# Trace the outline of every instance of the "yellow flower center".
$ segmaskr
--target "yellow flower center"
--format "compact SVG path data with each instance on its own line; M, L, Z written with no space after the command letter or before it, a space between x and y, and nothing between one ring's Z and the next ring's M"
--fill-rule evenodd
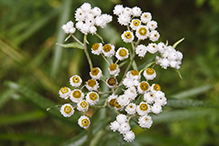
M95 101L98 97L99 96L95 93L91 93L90 92L89 97L92 101Z
M117 99L114 104L114 106L118 109L122 107L117 101Z
M155 70L154 72L154 69L150 68L149 67L146 71L147 74L150 75L154 74Z
M95 51L98 50L100 45L98 44L100 43L95 43L92 45L92 49Z
M113 107L114 107L117 100L116 99L112 99L109 101L109 105Z
M140 110L145 111L149 110L148 109L148 105L145 103L141 103L140 106Z
M117 81L114 77L110 77L107 81L107 83L111 86L115 86L117 82Z
M70 114L72 111L73 110L72 107L67 105L67 106L64 107L64 111L66 114Z
M103 51L105 52L109 52L112 48L110 44L107 44L103 46Z
M82 101L80 104L82 108L86 108L88 105L88 103L86 101Z
M140 73L136 70L132 70L131 73L133 76L138 76L139 74Z
M122 58L123 57L127 56L127 50L125 49L121 49L119 50L119 54Z
M75 90L72 94L74 98L80 98L81 96L81 92L79 90Z
M155 96L151 93L149 93L149 96L152 98Z
M113 71L117 69L117 65L113 63L113 65L112 63L109 67L110 71Z
M155 84L153 87L154 90L156 91L160 91L161 89L160 85L159 84Z
M126 39L131 39L132 38L132 34L130 32L126 32L125 31L124 36Z
M134 109L134 107L131 103L131 105L129 105L129 108Z
M146 82L141 82L140 85L141 90L145 91L149 89L149 84Z
M148 14L144 14L143 17L147 19L149 16Z
M98 68L94 68L91 70L91 74L94 76L97 76L99 73L99 69Z
M138 26L140 25L140 21L136 19L134 20L133 21L133 25L137 27Z
M62 94L64 94L68 92L68 88L66 87L62 87L61 90Z
M147 29L145 27L141 27L138 31L138 32L141 36L145 36L147 33Z
M90 79L89 81L88 79L87 85L91 87L94 87L96 85L96 81L94 79Z
M74 76L72 79L73 83L79 83L80 82L80 78L78 76Z
M81 123L83 127L87 127L89 124L90 123L88 119L85 119L81 120Z

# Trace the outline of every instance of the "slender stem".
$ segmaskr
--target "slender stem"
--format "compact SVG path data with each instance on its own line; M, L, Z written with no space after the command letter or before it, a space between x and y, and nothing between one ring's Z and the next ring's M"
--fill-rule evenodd
M91 71L93 69L93 65L91 59L87 50L86 40L86 36L85 34L84 41L84 45L83 43L84 49L84 51L88 61L90 68Z
M71 35L73 39L74 39L83 46L85 45L72 34Z
M107 63L109 66L110 64L103 54L101 53L102 56Z

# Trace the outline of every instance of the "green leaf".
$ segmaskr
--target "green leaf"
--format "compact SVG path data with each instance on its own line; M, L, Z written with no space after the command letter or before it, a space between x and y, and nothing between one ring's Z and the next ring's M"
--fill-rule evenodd
M183 37L182 39L181 39L175 43L174 42L173 48L176 48L178 44L182 42L184 39Z
M78 42L75 42L66 44L57 43L55 44L65 48L73 48L84 49L84 47L80 44Z
M189 99L187 100L171 99L167 101L167 105L165 106L174 107L183 107L181 108L186 107L215 107L214 105L207 103L203 101L193 100Z
M176 94L169 96L173 98L180 99L187 98L193 96L203 93L207 91L213 87L211 84L206 84L208 85L205 85L195 88L181 92L177 94Z
M138 70L141 70L145 68L145 66L146 66L154 60L156 56L158 56L159 53L157 51L155 54L144 63L138 67Z

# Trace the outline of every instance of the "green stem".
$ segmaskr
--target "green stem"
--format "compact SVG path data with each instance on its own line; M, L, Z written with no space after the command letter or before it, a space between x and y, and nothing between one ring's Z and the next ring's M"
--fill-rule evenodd
M84 51L88 61L90 68L91 71L93 69L93 65L91 59L87 50L86 39L86 34L84 37L84 42L83 47L84 45Z

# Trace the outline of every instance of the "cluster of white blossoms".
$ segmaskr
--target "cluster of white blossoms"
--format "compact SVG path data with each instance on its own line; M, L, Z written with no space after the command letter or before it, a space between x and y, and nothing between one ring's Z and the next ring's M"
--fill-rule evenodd
M97 7L91 8L91 6L89 3L85 3L82 5L76 10L75 15L76 24L75 24L77 29L83 33L86 34L90 33L91 34L95 34L97 30L96 26L97 27L98 26L102 28L105 28L107 24L108 23L112 21L112 16L107 14L100 14L102 13L101 9ZM63 25L62 28L65 33L71 33L71 34L75 32L75 30L74 25L72 21L67 22L69 23Z
M118 23L127 27L127 30L122 33L121 38L125 43L130 43L130 47L118 47L108 43L100 43L98 42L93 44L90 51L92 54L101 56L108 64L108 71L105 76L100 67L93 67L91 58L86 51L87 47L85 47L86 43L81 43L78 39L74 39L84 46L86 56L90 65L89 80L83 83L81 77L77 75L73 75L70 79L70 84L73 88L63 87L59 90L60 97L64 99L70 99L72 103L68 103L61 106L60 111L64 117L70 117L77 110L83 114L78 120L78 125L86 130L91 122L86 113L89 109L95 106L97 108L109 108L113 109L117 115L115 120L110 123L109 128L114 132L118 132L123 135L125 141L132 142L135 138L135 134L131 129L130 122L134 117L138 119L137 125L138 125L142 128L150 128L153 123L152 115L156 115L162 112L162 108L168 103L164 92L161 91L161 86L153 81L158 74L154 69L156 65L159 65L166 70L168 66L179 70L183 56L181 52L175 50L175 48L167 45L162 42L154 43L159 40L160 35L156 29L157 27L157 22L153 20L150 12L142 12L139 7L135 7L131 8L120 5L116 5L114 8L113 13L118 16ZM89 33L93 34L96 33L96 26L99 26L103 28L112 20L112 16L105 14L101 14L101 10L96 7L92 9L89 3L85 3L77 9L75 14L76 24L76 28L86 35ZM143 58L145 57L147 52L152 54L159 53L154 62L148 63L145 68L139 71L137 65L132 67L136 56ZM75 31L74 25L72 21L70 21L61 27L65 33L74 33ZM100 82L105 83L110 89L106 91L101 91ZM102 106L97 106L100 97L105 100L105 104ZM151 42L146 45L141 41L149 38ZM124 72L120 66L124 66L127 65Z

